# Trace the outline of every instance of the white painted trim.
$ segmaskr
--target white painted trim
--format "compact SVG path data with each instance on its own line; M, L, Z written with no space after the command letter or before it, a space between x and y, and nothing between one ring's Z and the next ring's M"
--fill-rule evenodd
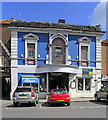
M90 39L86 37L81 37L83 38L78 39L79 45L79 60L81 60L81 46L87 46L88 48L88 59L86 60L90 61L90 45L91 39ZM90 62L88 66L89 68L90 66ZM79 64L79 68L81 65L82 64Z
M39 40L39 37L31 33L28 33L30 34L25 34L27 35L23 36L23 39L25 39L25 57L27 60L27 53L28 55L27 51L28 53L27 48L27 44L30 43L34 43L35 45L35 59L37 59L37 40ZM35 60L35 65L37 65L37 60ZM27 65L27 61L26 60L25 65Z

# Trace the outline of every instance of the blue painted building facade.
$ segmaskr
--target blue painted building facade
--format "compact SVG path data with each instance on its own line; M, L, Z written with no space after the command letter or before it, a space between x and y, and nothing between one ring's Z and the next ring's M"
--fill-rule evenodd
M101 85L98 78L101 76L101 56L100 58L101 52L101 36L105 33L101 31L100 26L83 26L77 25L79 26L70 25L63 23L54 23L56 24L48 23L43 23L33 22L35 23L29 22L29 24L25 21L14 21L11 25L10 30L11 28L11 78L13 86L11 91L13 92L17 86L34 86L34 87L39 94L40 98L45 98L48 91L49 92L51 89L56 88L65 88L69 91L70 97L93 97L96 90L100 89ZM88 72L85 71L87 70Z

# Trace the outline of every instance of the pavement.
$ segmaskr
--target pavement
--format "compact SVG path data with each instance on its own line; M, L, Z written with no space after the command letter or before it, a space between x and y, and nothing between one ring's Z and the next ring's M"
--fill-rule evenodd
M94 97L90 98L85 98L81 97L83 98L71 98L71 102L88 102L96 99ZM10 103L8 102L12 103L12 100L0 100L0 104L1 102L4 103ZM39 103L42 103L47 102L47 99L39 99Z

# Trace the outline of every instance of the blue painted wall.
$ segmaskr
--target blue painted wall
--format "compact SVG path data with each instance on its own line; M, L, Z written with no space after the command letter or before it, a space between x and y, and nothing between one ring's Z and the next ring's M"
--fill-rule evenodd
M87 37L91 39L90 48L90 60L95 61L96 59L96 37L88 36L73 35L69 35L68 38L69 49L68 52L69 50L69 55L70 55L72 60L76 60L76 57L79 56L79 43L76 41L82 37ZM91 64L90 62L90 67L95 67L95 65L96 67L95 62L94 63L92 62ZM78 66L78 62L72 62L72 65Z
M96 38L91 36L87 36L75 35L69 35L68 38L69 50L68 48L69 56L70 54L72 60L76 60L76 57L79 56L79 42L78 44L77 40L82 37L87 37L91 39L90 48L90 60L92 61L96 61ZM48 53L48 47L49 35L46 33L32 33L38 36L39 38L39 40L37 42L37 56L39 53L40 57L41 58L45 59L45 58ZM20 55L23 54L23 58L25 58L25 39L24 41L23 36L30 33L31 32L18 32L18 58L21 58ZM44 65L45 63L44 59L43 61L37 61L37 64L40 65ZM18 65L24 65L24 60L18 60ZM91 62L90 65L90 67L94 67L96 66L95 63ZM72 65L78 66L78 62L72 62Z
M32 33L38 36L39 38L39 40L37 42L37 55L40 54L40 58L45 58L46 54L47 56L48 49L48 45L49 35L46 33ZM20 55L23 54L23 58L25 58L25 40L23 38L24 35L29 34L29 32L18 32L18 58L21 58ZM18 60L18 65L24 65L24 60ZM45 64L44 61L41 61L41 64L45 65L43 64ZM39 63L40 66L40 62L40 61L37 63Z

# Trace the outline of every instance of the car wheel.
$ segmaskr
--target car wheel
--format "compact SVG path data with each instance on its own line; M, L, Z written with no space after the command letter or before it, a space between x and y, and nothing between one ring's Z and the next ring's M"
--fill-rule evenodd
M52 106L52 103L49 103L49 106Z
M13 106L16 107L18 107L18 103L13 102Z
M100 101L99 97L97 96L99 95L95 95L95 101Z
M70 103L67 103L67 106L70 106Z

